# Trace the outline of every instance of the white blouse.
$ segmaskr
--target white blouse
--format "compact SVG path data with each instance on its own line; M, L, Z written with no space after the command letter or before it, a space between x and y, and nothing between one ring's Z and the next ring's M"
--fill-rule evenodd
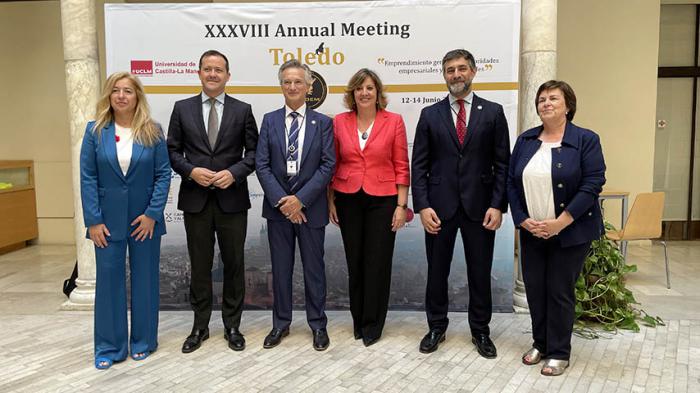
M367 137L363 139L363 132L358 128L358 134L360 149L363 150L370 135L371 134L374 122L372 122L369 126L365 132Z
M131 162L133 143L133 136L131 128L122 127L115 123L116 147L118 160L123 174L126 175Z
M549 219L556 219L551 173L552 157L552 149L562 146L560 142L542 142L541 146L528 163L524 169L522 179L527 208L530 218L539 221Z

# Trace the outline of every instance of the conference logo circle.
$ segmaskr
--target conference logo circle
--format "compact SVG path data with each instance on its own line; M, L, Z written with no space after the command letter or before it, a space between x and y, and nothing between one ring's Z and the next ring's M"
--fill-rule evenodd
M307 92L306 101L307 107L311 109L315 109L321 106L325 100L327 96L328 91L328 87L325 80L320 74L315 71L311 71L312 73L313 81L308 93Z

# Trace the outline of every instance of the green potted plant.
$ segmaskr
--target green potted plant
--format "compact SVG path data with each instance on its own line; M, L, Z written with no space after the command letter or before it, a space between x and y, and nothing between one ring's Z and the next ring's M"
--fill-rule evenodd
M638 303L630 290L625 287L625 274L637 271L636 265L627 265L617 244L603 236L600 240L593 241L590 252L585 261L581 274L575 285L576 303L575 307L576 317L575 331L578 335L594 338L599 336L598 332L601 327L605 331L614 331L622 329L638 332L639 328L638 321L653 327L665 324L659 317L652 317L642 310L635 307ZM607 230L613 229L612 225L606 222L605 226Z

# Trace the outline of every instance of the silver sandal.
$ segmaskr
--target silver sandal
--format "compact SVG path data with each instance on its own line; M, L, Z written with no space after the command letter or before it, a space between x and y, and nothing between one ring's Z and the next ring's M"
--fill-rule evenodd
M526 365L533 365L537 364L541 361L542 357L542 356L541 352L537 349L533 347L522 355L522 363Z
M565 369L569 366L569 362L567 360L555 359L547 359L542 367L541 374L547 376L558 376L564 373ZM547 372L543 371L547 368L551 370L551 372Z

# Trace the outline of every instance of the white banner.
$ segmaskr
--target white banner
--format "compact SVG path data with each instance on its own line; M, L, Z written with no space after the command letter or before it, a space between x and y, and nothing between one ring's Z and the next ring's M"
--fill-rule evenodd
M264 113L280 108L284 103L277 77L279 66L286 60L296 58L310 66L316 78L309 104L329 116L343 111L342 98L346 83L357 70L366 67L378 73L386 87L389 100L388 110L402 114L407 126L410 156L415 126L422 108L444 98L447 93L441 70L441 58L450 49L464 48L475 54L478 70L473 86L478 95L503 105L510 127L512 146L516 133L519 56L520 4L519 0L492 0L424 1L324 2L303 3L105 4L106 73L126 70L138 75L145 86L154 117L166 130L174 102L199 93L198 59L205 50L217 49L229 58L231 77L226 92L252 105L256 120L260 123ZM422 308L424 296L426 267L422 226L417 218L398 234L394 260L391 305L396 308ZM189 267L181 212L176 209L179 180L175 175L166 212L169 233L163 240L161 266L163 306L187 307ZM270 265L265 223L261 216L262 190L252 175L249 180L252 208L249 213L246 249L246 304L250 307L269 307L272 298L268 288ZM502 229L498 232L493 274L494 309L502 311L512 311L513 255L513 225L507 214ZM339 231L331 225L327 229L326 246L329 308L347 306L347 272ZM467 301L466 272L461 242L458 242L450 283L454 309L464 310ZM295 303L303 303L302 279L298 268L295 277ZM221 267L217 265L214 278L220 280Z

